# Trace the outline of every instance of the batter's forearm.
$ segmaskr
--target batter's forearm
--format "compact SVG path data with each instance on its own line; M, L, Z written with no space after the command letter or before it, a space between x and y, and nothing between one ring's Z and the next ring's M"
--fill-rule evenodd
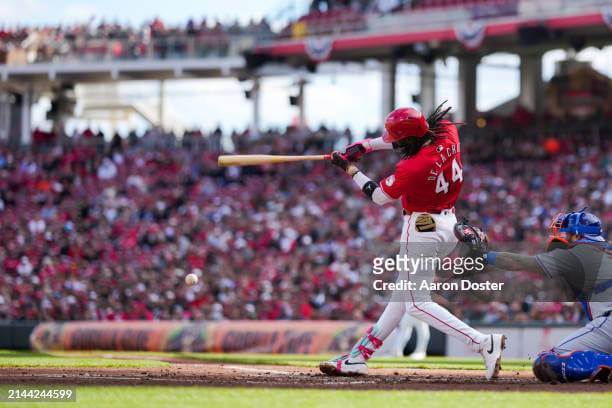
M388 203L393 200L385 194L376 182L372 181L369 177L360 171L355 165L351 165L347 170L347 173L352 176L353 180L362 191L375 203L379 205L383 205Z
M545 273L534 256L505 252L489 252L487 255L487 262L497 268L509 271L528 271L530 272Z
M373 193L372 197L372 201L378 205L382 205L387 204L393 201L393 199L386 194L384 192L379 186Z
M393 149L393 147L392 143L389 143L384 141L382 135L381 137L370 139L366 139L366 146L367 151L385 150L389 150Z

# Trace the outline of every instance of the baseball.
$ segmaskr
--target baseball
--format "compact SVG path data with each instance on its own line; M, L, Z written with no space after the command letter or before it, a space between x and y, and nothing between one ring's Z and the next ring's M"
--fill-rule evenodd
M197 274L191 273L185 276L185 283L190 286L197 284L198 280Z

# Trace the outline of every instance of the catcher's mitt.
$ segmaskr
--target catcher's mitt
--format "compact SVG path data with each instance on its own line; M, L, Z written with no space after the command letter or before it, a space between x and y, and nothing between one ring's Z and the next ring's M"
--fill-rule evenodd
M454 233L459 242L459 255L463 257L480 258L484 258L487 251L487 246L488 242L486 234L478 227L471 225L467 219L463 217L454 227Z

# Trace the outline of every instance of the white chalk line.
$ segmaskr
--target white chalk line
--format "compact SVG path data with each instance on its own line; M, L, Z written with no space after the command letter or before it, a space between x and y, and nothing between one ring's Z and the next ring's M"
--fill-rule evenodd
M228 369L232 369L250 372L254 372L265 373L273 374L292 375L297 373L290 372L270 369L261 369L249 367L240 366L232 365L226 365L222 368Z

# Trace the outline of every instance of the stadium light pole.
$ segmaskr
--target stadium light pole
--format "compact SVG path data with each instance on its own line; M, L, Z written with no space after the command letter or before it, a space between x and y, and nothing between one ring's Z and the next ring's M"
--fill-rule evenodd
M7 142L10 140L11 128L10 124L11 116L11 107L10 103L11 97L7 92L0 92L0 141Z
M423 62L419 63L420 73L420 99L421 111L425 114L430 114L436 105L436 85L435 62L430 63Z
M524 53L520 55L520 88L519 101L520 105L534 113L537 117L541 114L543 102L543 90L542 67L542 53Z
M476 112L476 97L477 75L477 69L480 59L480 55L470 54L465 54L458 57L459 61L458 76L458 104L456 112L456 120L464 121L470 125L475 118Z
M260 126L260 92L261 88L260 79L258 76L254 76L253 79L252 90L251 88L250 98L253 105L253 114L252 119L251 130L255 136L259 136Z
M382 95L382 101L381 105L382 109L381 114L381 118L383 122L389 112L395 109L396 99L396 83L397 61L396 59L391 59L381 63Z
M21 105L21 140L20 142L22 146L29 145L31 144L31 108L32 104L33 90L31 86L28 86L22 94Z

